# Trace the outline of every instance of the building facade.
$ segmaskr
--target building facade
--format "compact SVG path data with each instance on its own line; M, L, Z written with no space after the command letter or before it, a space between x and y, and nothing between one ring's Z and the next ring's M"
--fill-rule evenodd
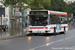
M5 7L1 2L0 4L0 18L1 16L4 17L9 17L9 7ZM3 0L0 0L1 1ZM1 6L2 6L2 7L1 8Z
M75 0L64 0L65 2L69 4L75 2Z

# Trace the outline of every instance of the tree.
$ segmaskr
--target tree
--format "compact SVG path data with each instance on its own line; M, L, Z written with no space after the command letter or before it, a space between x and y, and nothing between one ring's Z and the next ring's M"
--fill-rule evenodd
M75 2L70 4L69 3L69 7L71 7L71 14L72 12L75 17Z
M10 5L15 6L19 5L20 6L24 6L24 3L22 3L27 1L25 0L2 0L4 1L0 1L5 7L8 7Z
M28 0L28 3L27 3L29 7L33 10L45 9L46 5L48 8L50 5L50 0Z
M58 11L67 12L69 13L70 11L69 12L70 8L67 3L64 2L64 0L56 0L58 1L54 0L51 0L51 5L49 9L54 11Z

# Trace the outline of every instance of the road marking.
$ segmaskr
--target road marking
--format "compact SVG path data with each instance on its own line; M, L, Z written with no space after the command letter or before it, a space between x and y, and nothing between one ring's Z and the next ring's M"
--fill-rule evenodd
M74 49L72 50L75 50L75 46L71 47Z
M69 39L74 37L75 36L70 36L72 37L65 38L65 40Z
M33 50L37 49L41 47L48 46L54 43L60 42L66 40L67 40L74 37L75 36L73 36L63 39L61 39L56 41L45 44L34 48L28 50ZM74 45L74 47L75 47L75 46Z
M58 42L63 41L65 39L62 39L55 41L55 43Z
M73 48L75 47L74 45Z

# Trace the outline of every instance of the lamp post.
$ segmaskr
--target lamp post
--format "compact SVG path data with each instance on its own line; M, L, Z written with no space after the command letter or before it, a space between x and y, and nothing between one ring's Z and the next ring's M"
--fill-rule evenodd
M0 5L1 13L1 38L2 36L2 4Z

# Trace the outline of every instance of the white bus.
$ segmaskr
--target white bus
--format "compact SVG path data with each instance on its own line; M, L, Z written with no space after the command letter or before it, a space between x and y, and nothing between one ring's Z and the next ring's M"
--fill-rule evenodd
M53 34L58 33L66 33L64 32L68 31L68 26L67 17L67 13L65 12L54 11L46 10L31 10L29 13L28 18L29 16L29 20L27 21L29 21L29 25L28 32L31 33L41 33L39 34L44 33L55 33Z

